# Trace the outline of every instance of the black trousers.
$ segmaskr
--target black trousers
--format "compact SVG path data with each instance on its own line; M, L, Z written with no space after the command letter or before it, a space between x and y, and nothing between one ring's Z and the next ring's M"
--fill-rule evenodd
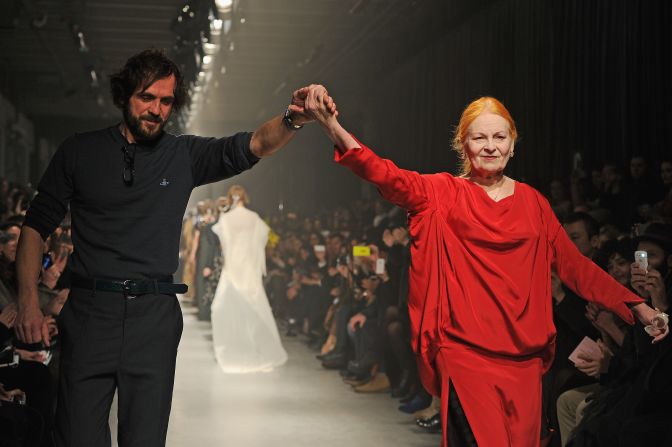
M56 414L56 446L61 447L109 447L111 443L108 420L115 389L118 393L118 443L120 447L164 447L172 398L177 348L181 337L183 321L180 307L175 295L144 295L126 298L121 294L73 288L59 318L59 330L62 342L58 398Z

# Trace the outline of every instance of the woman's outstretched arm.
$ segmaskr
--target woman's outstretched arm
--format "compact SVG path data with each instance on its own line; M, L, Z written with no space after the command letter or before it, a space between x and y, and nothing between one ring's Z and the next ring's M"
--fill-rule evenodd
M338 120L338 113L332 100L328 97L314 102L306 101L305 108L305 113L317 121L334 144L336 149L335 161L351 170L359 177L377 186L379 191L384 198L398 206L413 212L420 212L430 207L434 196L433 186L429 180L417 172L400 169L391 161L380 157L358 140L343 127Z

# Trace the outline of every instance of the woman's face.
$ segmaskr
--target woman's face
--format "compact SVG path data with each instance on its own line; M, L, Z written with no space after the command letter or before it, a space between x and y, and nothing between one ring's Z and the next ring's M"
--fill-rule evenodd
M510 157L513 145L508 122L502 117L496 114L485 112L478 116L468 128L466 139L464 146L474 174L481 175L491 175L503 171Z
M609 275L613 277L617 281L624 286L628 286L630 282L630 266L631 262L625 259L618 253L614 253L609 259L607 268Z

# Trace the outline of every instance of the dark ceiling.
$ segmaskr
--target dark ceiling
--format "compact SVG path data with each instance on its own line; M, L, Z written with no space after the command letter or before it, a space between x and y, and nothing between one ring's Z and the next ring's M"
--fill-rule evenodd
M236 0L230 18L233 24L227 34L222 33L219 51L214 55L211 78L205 87L203 104L193 108L201 128L230 129L259 122L276 113L287 101L292 90L306 83L338 81L340 86L369 84L420 49L438 34L445 33L451 24L476 5L489 2L452 2L437 0ZM58 139L76 130L107 124L119 116L108 95L108 76L119 69L130 55L148 47L171 49L177 37L171 26L186 4L197 6L214 1L157 0L123 1L97 0L4 0L0 29L0 91L35 122L38 133Z

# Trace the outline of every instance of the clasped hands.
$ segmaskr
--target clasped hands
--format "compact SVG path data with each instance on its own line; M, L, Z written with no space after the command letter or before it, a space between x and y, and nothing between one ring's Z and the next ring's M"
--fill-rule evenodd
M324 126L330 120L338 116L336 105L324 86L317 84L312 84L299 89L293 92L290 105L287 107L292 115L292 121L299 125L314 121L317 121Z

